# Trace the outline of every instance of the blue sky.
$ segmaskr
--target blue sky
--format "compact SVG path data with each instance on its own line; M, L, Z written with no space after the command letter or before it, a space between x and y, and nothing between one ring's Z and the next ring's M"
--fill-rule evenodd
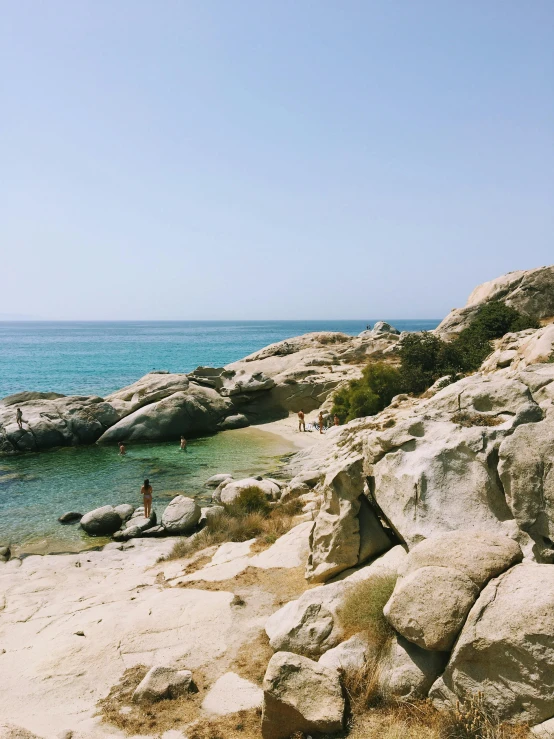
M554 61L552 0L383 0L379 2L347 0L150 0L21 0L3 3L0 30L0 234L2 274L0 313L64 319L236 319L439 317L462 303L475 285L505 272L554 262Z

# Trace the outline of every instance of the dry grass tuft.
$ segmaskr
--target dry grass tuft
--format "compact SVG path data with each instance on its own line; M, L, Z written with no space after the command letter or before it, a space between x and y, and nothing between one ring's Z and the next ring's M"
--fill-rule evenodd
M242 711L238 713L213 719L203 719L195 725L187 729L187 735L188 739L260 739L261 710L251 710L249 711Z
M500 425L505 421L497 416L490 416L474 413L470 413L465 411L461 411L452 415L451 420L455 423L464 427L481 426L488 427L492 427Z
M226 542L241 542L257 538L256 550L259 551L274 543L278 538L289 531L295 524L293 517L299 510L299 502L291 501L271 508L264 497L262 503L258 495L247 493L243 499L243 494L249 490L259 491L254 488L245 490L232 505L226 506L225 512L209 520L205 528L190 538L178 538L171 553L165 558L168 560L181 559L214 545L219 545Z
M148 671L147 667L140 665L126 670L119 683L111 688L108 696L100 700L97 705L99 714L104 722L113 725L129 734L160 734L167 730L179 728L196 719L198 715L200 703L200 694L188 694L176 699L162 700L150 705L136 704L132 702L132 694Z
M383 609L392 594L396 581L396 576L384 575L358 583L349 590L338 612L338 616L345 632L346 638L360 632L364 632L370 642L376 646L382 646L392 636L393 631L383 615Z
M515 726L499 722L492 712L488 711L484 704L483 695L479 693L472 696L464 703L458 702L455 710L447 712L441 712L439 720L440 729L439 733L440 739L523 739L530 736L528 728L523 726Z
M241 651L229 668L245 679L246 679L261 685L267 668L268 663L274 653L274 651L269 644L269 640L264 630L258 634L258 636L248 643L248 649Z

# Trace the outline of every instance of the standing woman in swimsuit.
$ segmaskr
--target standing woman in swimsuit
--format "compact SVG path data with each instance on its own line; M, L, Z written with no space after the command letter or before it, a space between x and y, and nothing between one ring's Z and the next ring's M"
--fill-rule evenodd
M144 514L145 518L149 518L151 514L152 502L152 487L150 484L149 479L145 479L144 484L141 489L141 492L143 496L144 506Z

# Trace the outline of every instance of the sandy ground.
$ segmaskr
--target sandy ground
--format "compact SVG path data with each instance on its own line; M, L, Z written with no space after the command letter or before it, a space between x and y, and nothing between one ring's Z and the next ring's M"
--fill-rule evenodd
M326 435L325 431L322 435L316 430L303 432L298 432L298 417L296 413L291 413L287 418L267 423L256 425L257 429L278 435L295 445L298 449L305 449L322 442ZM318 412L314 412L306 416L306 426L317 421Z

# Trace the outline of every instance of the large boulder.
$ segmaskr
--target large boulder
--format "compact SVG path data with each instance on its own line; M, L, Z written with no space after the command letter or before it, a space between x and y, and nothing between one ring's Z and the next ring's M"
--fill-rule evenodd
M361 456L339 463L327 473L323 486L324 498L312 534L311 550L306 569L306 577L313 582L321 582L329 579L340 572L361 563L391 547L391 542L363 494L363 460Z
M162 515L161 523L168 533L173 534L189 534L193 532L200 519L201 513L201 509L195 500L182 495L177 495L169 504Z
M411 550L401 565L399 572L400 580L419 569L426 567L449 567L457 569L467 576L478 588L482 588L490 579L499 575L513 565L522 561L523 554L518 543L506 536L487 531L454 531L434 536L421 542Z
M383 697L388 699L412 701L426 698L433 684L442 673L448 660L448 655L442 652L432 652L415 645L398 634L394 634L379 655L376 671L377 689Z
M229 400L223 397L214 389L190 383L186 390L178 391L157 401L140 407L109 428L100 438L98 443L115 443L119 441L160 441L178 439L180 435L201 434L215 431L220 421L227 415L231 405Z
M437 333L444 335L454 335L469 325L479 309L491 301L500 300L519 311L539 319L554 316L554 266L544 267L529 270L511 272L480 285L474 289L470 295L464 308L454 309L443 320L436 329Z
M384 615L394 628L410 641L428 650L446 651L451 648L480 589L466 576L455 568L441 567L423 567L413 572L398 583L384 610Z
M523 555L520 546L508 537L485 531L461 531L438 535L420 543L411 550L400 567L399 577L391 597L384 610L384 614L396 631L413 643L428 650L447 651L451 648L466 618L482 587L491 579L521 560Z
M315 732L331 733L340 731L343 726L345 703L339 676L336 670L324 667L311 660L289 652L277 652L270 660L263 682L264 698L262 718L262 739L287 739L296 732L310 733Z
M554 412L550 411L544 420L537 423L523 425L516 428L512 436L505 439L500 446L498 471L506 495L506 499L519 527L530 535L534 543L533 551L537 560L550 563L554 562L554 467L552 463L554 446Z
M500 444L518 425L541 421L543 412L524 383L514 379L489 379L474 375L449 386L421 405L421 409L397 423L389 429L368 434L364 441L365 471L369 478L370 493L383 515L403 541L411 548L421 540L446 531L480 529L505 534L517 533L517 526L507 502L498 474L498 457Z
M55 396L57 394L25 393L18 395L25 400L19 401L17 396L11 396L0 401L0 452L37 451L58 446L73 446L81 444L92 444L104 433L107 428L117 422L121 416L111 404L96 396ZM20 407L23 415L23 429L19 429L15 417L16 407Z
M224 481L229 481L233 479L233 475L229 473L219 473L221 474L216 474L212 476L204 483L206 487L212 488L216 488Z
M84 515L81 519L80 526L84 529L86 533L92 536L109 536L119 529L122 522L120 516L112 505L107 505L93 510Z
M286 604L266 620L265 629L274 650L290 651L312 657L318 657L330 649L338 645L345 636L339 617L340 609L349 590L361 582L370 581L380 582L383 577L396 577L399 568L406 555L402 547L398 545L370 564L337 581L308 590L297 599Z
M222 504L227 505L234 503L245 489L253 488L257 490L269 500L278 500L281 494L280 487L275 483L266 479L259 480L251 477L239 480L232 480L226 483L222 488L218 487L216 492L219 491L219 499ZM213 500L217 499L214 493Z
M177 670L162 666L156 666L151 668L133 693L132 700L137 703L153 703L163 699L174 699L184 694L195 690L195 686L192 680L192 673L188 670Z
M489 582L470 612L443 676L433 686L430 695L437 708L455 707L457 700L464 701L481 692L485 708L501 719L534 725L554 716L554 568L547 564L521 563Z

